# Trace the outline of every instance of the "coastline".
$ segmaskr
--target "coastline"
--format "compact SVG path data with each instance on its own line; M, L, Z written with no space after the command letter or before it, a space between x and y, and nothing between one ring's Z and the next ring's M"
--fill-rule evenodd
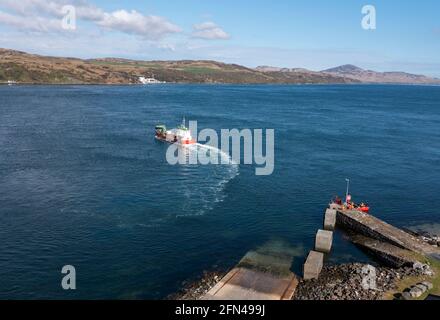
M24 83L26 82L10 85L1 81L0 86L9 86L13 87L20 86L51 86L55 87L78 86L98 86L119 87L117 86L126 87L135 87L137 86L142 87L174 85L186 85L227 86L405 86L436 87L440 87L440 84L434 84L425 83L427 84L417 83L275 83L244 83L222 82L217 83L205 82L170 82L158 84L125 83Z
M195 279L183 281L181 289L176 292L171 294L164 299L166 300L175 300L190 301L199 300L211 289L227 274L227 271L213 270L211 271L204 271L202 275Z
M439 291L438 285L440 268L440 263L432 259L421 259L426 265L418 262L403 265L399 267L388 265L376 255L370 254L375 264L373 265L356 262L339 264L325 264L318 278L309 280L300 279L293 296L291 300L311 300L320 301L347 300L351 301L358 300L370 301L375 300L404 300L436 298ZM230 271L221 270L203 271L203 274L198 278L182 282L182 288L177 292L168 296L167 300L193 301L204 299L208 292L216 286ZM440 244L438 236L423 230L413 231L409 229L404 229L405 231L427 243L434 246ZM410 297L410 291L423 281L434 284L434 291L425 292L418 296ZM365 288L365 269L374 267L375 276L374 281L374 286L370 288Z
M398 291L398 282L413 277L422 276L421 271L408 267L396 269L381 266L377 268L377 288L373 290L363 290L362 285L362 268L368 265L357 263L347 263L349 264L326 265L323 270L319 279L313 280L301 280L299 283L292 300L382 300L389 299L390 296L396 299L400 298L399 293L393 293ZM165 300L193 301L202 299L222 278L227 273L222 271L204 271L201 277L195 280L189 281L184 281L182 287L179 291L168 296Z
M346 65L324 70L312 70L301 68L248 67L234 63L229 63L212 60L177 60L149 61L113 58L81 59L77 58L45 56L8 49L0 48L1 59L0 68L5 70L0 74L1 81L11 81L24 84L95 84L104 85L137 84L141 78L152 78L169 83L219 84L329 84L415 84L440 85L440 79L434 77L400 71L381 72L363 69L353 65Z

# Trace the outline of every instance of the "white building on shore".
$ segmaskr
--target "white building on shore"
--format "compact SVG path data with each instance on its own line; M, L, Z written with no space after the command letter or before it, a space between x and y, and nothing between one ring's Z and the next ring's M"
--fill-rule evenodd
M140 77L138 78L140 83L145 84L158 84L165 83L164 81L160 81L154 78L154 75L152 78Z

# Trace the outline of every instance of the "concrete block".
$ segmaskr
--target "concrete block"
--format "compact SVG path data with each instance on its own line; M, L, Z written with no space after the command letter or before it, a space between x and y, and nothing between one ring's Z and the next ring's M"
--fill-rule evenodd
M428 290L426 286L425 288L425 286L421 284L418 284L414 287L419 289L421 290L423 294Z
M303 276L305 280L316 279L318 278L322 270L324 261L324 254L320 252L312 251L311 250L304 265L303 272Z
M331 251L333 239L333 232L324 230L318 230L316 237L315 246L315 251L321 252L324 253L328 253Z
M432 290L433 288L433 284L429 282L425 281L421 283L418 284L425 286L427 289L428 290Z
M327 209L325 214L324 223L324 230L333 231L335 228L336 224L337 210Z
M408 292L404 292L403 294L402 292L401 299L402 300L412 300L412 297L410 293Z
M330 209L331 210L338 210L342 207L341 206L334 203L332 203L332 205L331 203L329 207Z
M409 292L412 298L418 298L422 296L423 295L423 291L416 287L413 287Z

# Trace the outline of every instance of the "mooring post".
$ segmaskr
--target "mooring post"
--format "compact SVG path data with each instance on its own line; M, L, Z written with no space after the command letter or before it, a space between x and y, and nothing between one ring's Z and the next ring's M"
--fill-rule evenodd
M324 230L331 231L332 231L335 229L336 223L337 211L333 209L327 209L325 213L324 222Z
M324 254L320 252L312 251L311 250L304 265L303 270L303 276L304 280L317 279L322 271L324 259Z
M330 253L332 247L333 237L333 232L331 231L322 230L318 230L316 237L315 246L315 251L321 252L324 253Z

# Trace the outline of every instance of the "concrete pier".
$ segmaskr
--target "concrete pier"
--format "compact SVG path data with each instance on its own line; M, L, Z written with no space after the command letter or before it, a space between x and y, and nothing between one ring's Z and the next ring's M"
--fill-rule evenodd
M418 262L413 252L405 249L400 248L386 242L359 235L349 237L351 241L366 251L374 256L384 264L390 267L397 268L406 267L412 267L414 263Z
M299 281L296 275L291 272L292 261L297 254L296 249L291 247L286 243L278 241L270 241L260 247L248 252L241 260L232 271L231 271L214 287L202 298L206 300L291 300L294 294Z
M331 251L333 239L333 232L331 231L322 230L318 230L316 237L315 244L315 251L321 252L324 253L330 253Z
M230 272L215 286L203 297L203 300L291 300L295 292L298 282L297 278L293 273L284 277L277 277L273 275L253 270L242 268L235 268Z
M440 249L426 243L414 236L383 221L371 215L357 211L351 210L337 210L337 224L342 227L349 229L367 237L391 244L397 247L421 254L431 256L436 258L440 256Z
M303 278L306 280L317 279L319 276L322 270L324 262L324 254L320 252L312 251L311 251L308 256L305 265L304 263Z

